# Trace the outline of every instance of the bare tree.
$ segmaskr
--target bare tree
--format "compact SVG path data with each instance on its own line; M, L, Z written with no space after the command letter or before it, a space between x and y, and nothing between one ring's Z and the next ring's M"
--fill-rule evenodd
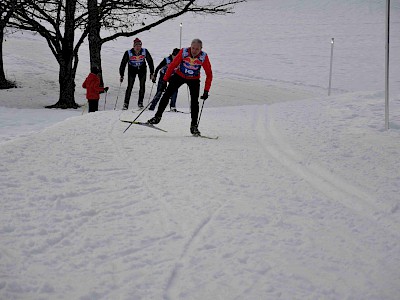
M6 79L4 68L3 59L3 45L6 27L8 26L10 19L13 15L16 9L18 4L18 0L2 0L0 3L0 89L5 89L9 88L16 87L16 84Z
M80 47L87 36L87 31L82 32L77 42L75 42L76 30L84 25L82 23L84 13L78 16L78 11L84 11L84 7L81 6L77 0L23 0L24 5L23 9L17 9L11 25L24 30L36 32L45 38L50 49L57 61L59 66L59 99L57 103L46 108L78 108L79 106L75 101L75 77L78 64L78 52Z
M89 41L90 60L91 66L101 67L101 49L103 44L119 37L128 37L152 28L188 12L200 14L224 14L232 12L233 6L246 0L217 0L213 1L199 0L89 0L83 2L77 0L18 0L24 3L23 9L17 9L11 25L24 30L36 32L44 37L59 65L59 80L60 92L58 102L48 108L77 108L74 95L75 91L75 77L78 64L78 50L88 35ZM106 29L114 33L102 38L100 34L101 29ZM80 35L75 43L75 35L78 31ZM152 20L147 24L146 17Z
M91 66L97 66L101 69L101 49L103 44L119 37L129 37L148 30L161 24L169 20L189 12L200 14L225 14L233 12L234 5L247 0L228 0L208 1L186 0L160 0L156 1L146 0L137 1L127 0L104 0L100 1L94 0L87 0L88 12L88 19L87 23L89 35L89 42L90 60ZM112 32L109 36L101 37L100 31L102 28Z

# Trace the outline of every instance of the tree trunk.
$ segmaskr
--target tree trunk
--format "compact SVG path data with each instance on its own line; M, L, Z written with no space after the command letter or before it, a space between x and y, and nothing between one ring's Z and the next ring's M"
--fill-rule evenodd
M0 87L6 80L4 71L3 60L3 48L4 28L0 28Z
M4 31L10 19L13 14L15 9L15 5L17 4L17 0L13 0L15 1L8 2L1 5L0 10L1 8L0 15L0 89L5 89L12 88L16 87L16 86L15 82L8 81L6 78L4 69L3 58L3 49L4 35Z
M65 21L64 36L61 41L62 47L62 51L58 54L57 59L60 68L59 71L59 80L60 88L59 101L55 104L50 106L46 106L46 108L60 108L64 109L71 108L78 108L79 106L75 101L75 77L77 65L77 54L74 55L74 46L75 30L74 32L75 22L76 0L66 0L65 13Z
M87 0L88 8L88 27L89 31L88 38L89 43L90 63L91 68L95 66L99 68L100 72L99 77L100 75L101 86L104 86L102 74L101 59L101 53L102 43L100 35L101 24L100 23L99 9L98 7L97 0Z
M59 62L59 84L60 90L59 99L57 103L53 105L47 106L45 108L59 108L64 109L73 108L75 109L81 107L75 101L75 96L74 98L75 90L75 73L73 70L72 63L67 63L62 58Z
M7 89L16 87L16 84L13 82L7 80L5 75L3 61L3 51L4 27L2 26L0 26L0 89Z

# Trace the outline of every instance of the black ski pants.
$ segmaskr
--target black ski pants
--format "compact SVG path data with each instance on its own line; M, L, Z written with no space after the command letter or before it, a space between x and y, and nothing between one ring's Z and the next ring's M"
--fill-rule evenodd
M137 70L133 68L131 69L133 70L129 70L128 75L128 83L125 95L124 103L128 108L130 100L132 91L136 77L136 75L138 76L140 85L139 90L139 92L138 105L143 104L143 101L145 93L145 87L146 77L147 71L146 73L146 68L138 69Z
M98 111L99 100L97 99L90 99L92 100L88 100L88 107L89 105L88 112L91 113L89 112L94 112Z
M169 83L160 101L157 112L156 112L155 116L161 118L164 111L168 104L170 98L174 92L178 91L180 86L186 83L189 89L191 101L190 106L191 104L191 125L197 125L197 122L199 110L199 103L200 83L200 79L186 79L176 74L175 74L170 77Z

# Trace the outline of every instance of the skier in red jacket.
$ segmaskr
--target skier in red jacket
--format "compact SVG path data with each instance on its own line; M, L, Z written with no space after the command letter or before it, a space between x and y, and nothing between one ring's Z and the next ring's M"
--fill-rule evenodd
M86 97L88 101L89 105L89 113L92 112L98 111L98 105L100 97L100 92L104 92L103 91L107 92L109 88L108 87L104 87L104 88L100 86L100 79L99 75L100 71L97 67L91 67L91 72L87 77L82 85L82 87L86 89Z
M212 83L212 68L207 53L202 51L202 41L198 39L194 39L189 48L182 48L175 58L170 64L163 79L163 89L167 88L161 99L155 116L147 121L150 124L158 124L167 105L172 94L179 89L179 87L185 83L188 85L190 91L191 101L191 121L190 132L194 135L200 135L198 128L199 99L200 89L200 71L202 66L206 74L206 78L203 95L200 98L206 100ZM166 88L168 80L170 82Z

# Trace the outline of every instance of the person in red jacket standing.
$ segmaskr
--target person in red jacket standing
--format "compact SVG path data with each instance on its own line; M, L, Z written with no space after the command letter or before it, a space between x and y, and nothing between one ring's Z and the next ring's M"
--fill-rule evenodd
M200 89L200 71L202 66L206 74L206 78L203 95L202 94L201 99L206 100L212 83L212 68L207 54L202 49L202 41L198 39L194 39L189 48L182 48L174 59L170 64L164 76L163 89L166 89L160 101L158 109L154 117L148 120L147 123L152 124L158 124L167 105L172 94L179 89L180 86L186 83L189 89L191 98L191 121L190 132L194 135L200 135L198 128L199 99ZM167 82L169 82L168 87L167 86Z
M89 113L92 112L98 111L98 105L100 97L100 92L107 92L109 88L108 87L104 87L104 88L100 86L100 79L99 75L100 71L97 67L91 67L91 72L87 77L82 85L82 87L86 89L86 97L88 101L89 105Z

